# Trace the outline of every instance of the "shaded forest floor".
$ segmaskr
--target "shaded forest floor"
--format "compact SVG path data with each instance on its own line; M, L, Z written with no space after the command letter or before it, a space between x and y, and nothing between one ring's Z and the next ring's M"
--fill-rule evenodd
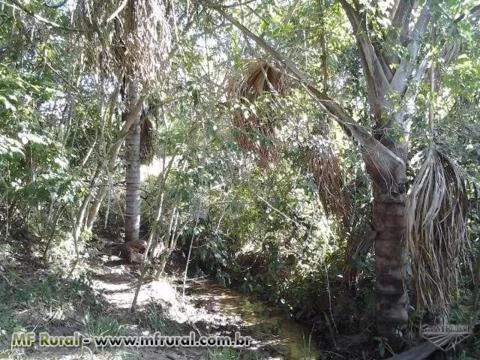
M313 344L306 328L294 322L277 310L248 298L232 290L226 289L207 279L189 279L184 286L182 273L171 270L168 279L147 281L141 288L138 298L136 312L132 313L130 309L139 277L140 268L126 264L112 250L114 243L102 238L102 246L89 250L87 261L81 265L86 276L76 280L66 280L42 266L39 252L34 249L23 249L28 251L14 252L11 247L2 247L0 253L1 272L0 283L0 330L0 358L57 359L259 359L314 359L319 357L318 351ZM150 335L158 331L163 335L188 335L192 330L197 335L221 335L234 337L234 333L238 331L243 336L251 336L254 344L248 348L180 348L130 347L98 349L92 345L81 348L47 348L36 345L29 348L10 348L12 331L34 331L37 335L44 330L51 335L71 336L75 331L85 336L106 335Z

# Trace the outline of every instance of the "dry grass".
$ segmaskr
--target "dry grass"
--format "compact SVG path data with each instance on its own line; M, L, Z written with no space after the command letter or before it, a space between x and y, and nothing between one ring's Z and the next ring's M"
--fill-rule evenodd
M467 202L465 182L461 169L444 155L432 147L426 157L425 162L417 175L408 198L407 207L407 245L411 258L418 303L419 307L428 309L432 311L446 311L451 301L451 295L455 286L460 264L465 261L466 235L466 216Z

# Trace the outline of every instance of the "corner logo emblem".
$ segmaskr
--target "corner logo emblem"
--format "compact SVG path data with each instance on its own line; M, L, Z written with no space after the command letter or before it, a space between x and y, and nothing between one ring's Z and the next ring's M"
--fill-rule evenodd
M446 351L453 349L458 344L469 337L472 333L472 328L467 325L458 325L446 324L444 325L422 325L420 331L420 335L425 339L432 343L440 349Z

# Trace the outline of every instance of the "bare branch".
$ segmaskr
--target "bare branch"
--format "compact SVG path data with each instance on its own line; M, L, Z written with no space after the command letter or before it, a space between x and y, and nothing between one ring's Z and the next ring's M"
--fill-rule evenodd
M64 27L56 23L45 18L40 15L36 14L28 9L19 2L16 0L9 0L11 3L6 2L2 0L0 2L0 3L8 6L15 9L19 9L39 22L43 23L53 28L54 28L67 31L75 32L79 31L78 30L70 28Z
M49 8L55 8L53 9L59 8L63 6L67 3L68 0L61 0L59 3L55 4L49 4L45 2L44 1L43 5Z
M120 132L117 137L117 140L110 146L109 151L109 159L113 163L117 156L122 145L132 126L140 117L141 112L144 106L144 97L141 97L133 107L132 110L125 115L125 121L123 126Z
M365 23L360 20L360 13L361 5L357 4L357 10L345 0L339 0L351 24L360 54L362 62L362 66L366 77L369 88L369 101L374 109L374 113L379 113L381 108L390 108L391 106L386 94L390 93L390 79L392 75L387 63L385 60L381 60L368 36L367 29ZM377 116L376 121L380 120Z
M405 43L408 39L408 28L411 17L412 11L413 10L415 1L413 0L398 0L398 5L395 10L392 20L392 26L395 30L399 30L397 39L399 39L401 43Z
M120 12L124 9L127 4L128 0L124 0L116 10L110 15L106 21L106 23L108 23L114 19L116 17L117 17Z
M478 16L480 15L480 5L477 5L470 10L468 16L469 21L473 21L478 20ZM454 23L457 23L461 21L465 18L465 14L462 14L462 15L455 19Z
M419 55L420 47L420 42L427 30L427 26L431 17L430 2L426 2L423 8L412 32L410 41L408 47L409 56L405 56L402 60L391 82L391 86L393 90L400 94L404 93L406 89L408 80L411 75Z

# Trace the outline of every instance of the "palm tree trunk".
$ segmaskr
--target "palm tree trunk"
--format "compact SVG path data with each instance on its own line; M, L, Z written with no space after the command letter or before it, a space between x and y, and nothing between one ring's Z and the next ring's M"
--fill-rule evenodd
M139 240L140 220L140 115L138 118L134 123L126 139L126 158L127 162L126 175L126 206L125 229L125 242Z
M391 341L395 341L399 338L395 334L396 327L402 327L407 324L408 318L407 308L408 298L405 283L405 274L404 270L405 256L406 215L405 211L406 199L406 168L405 163L407 157L406 144L396 144L392 141L375 134L379 142L396 156L401 162L389 162L375 156L364 156L367 171L373 183L373 224L375 232L376 289L376 308L377 330L380 335L387 338ZM372 149L371 154L379 153Z
M394 338L393 330L398 326L404 326L408 320L407 307L408 297L404 283L405 243L404 239L406 230L405 213L405 202L406 196L405 192L399 193L392 193L383 191L374 184L373 221L375 229L376 293L377 330L379 334L390 339Z

